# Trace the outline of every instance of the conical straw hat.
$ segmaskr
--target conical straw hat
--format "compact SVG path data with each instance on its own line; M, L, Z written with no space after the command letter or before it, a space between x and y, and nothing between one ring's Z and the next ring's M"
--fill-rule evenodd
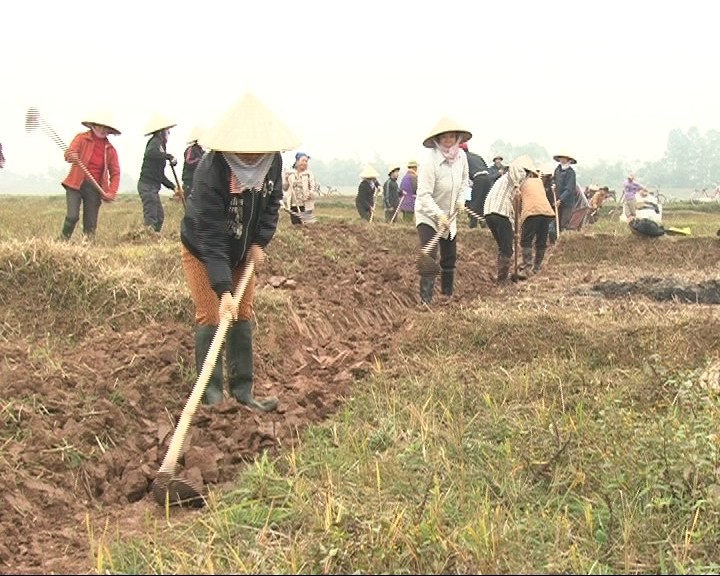
M163 115L157 113L153 113L147 123L145 128L144 135L147 136L164 129L175 127L177 124L173 122L167 117Z
M423 146L427 148L434 148L434 142L433 144L434 137L445 132L458 132L462 134L462 138L461 141L469 141L472 137L472 133L468 130L449 118L443 117L438 122L423 142Z
M396 170L398 170L398 172L401 168L401 164L397 163L393 164L390 164L388 168L388 176L393 172Z
M570 160L570 164L576 164L577 162L574 156L573 155L566 152L561 152L563 153L557 154L552 158L556 161L559 161L560 156L561 157L565 157L569 159Z
M366 165L360 173L359 177L363 179L378 178L379 176L378 172L370 165Z
M551 175L553 174L556 167L556 164L552 162L547 162L543 163L540 169L540 173L544 175Z
M118 135L122 134L115 126L114 120L108 111L97 111L93 114L85 116L86 120L81 121L81 124L89 128L94 124L106 126L112 134Z
M298 147L300 143L299 139L253 94L247 93L232 105L215 125L203 133L199 142L203 147L217 151L241 153L262 153L287 151Z
M529 155L521 155L513 161L511 165L516 166L528 171L538 174L540 172L532 159L531 159Z
M197 141L200 137L202 133L202 129L197 125L194 125L190 133L186 142L189 145Z

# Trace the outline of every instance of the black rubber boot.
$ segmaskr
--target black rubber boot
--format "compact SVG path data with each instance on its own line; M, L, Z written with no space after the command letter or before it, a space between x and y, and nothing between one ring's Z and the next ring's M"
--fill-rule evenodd
M519 267L518 274L518 280L525 280L531 275L533 263L533 252L531 247L529 248L522 248L522 263Z
M454 269L447 270L441 270L441 295L451 296L453 294L454 276Z
M235 322L228 330L226 340L226 348L228 373L230 393L238 402L251 408L266 412L275 410L278 405L278 399L274 397L264 399L254 398L252 394L253 378L252 321L247 320Z
M497 282L502 285L508 283L508 276L511 263L511 257L504 256L502 255L498 255L497 264Z
M207 355L217 328L216 326L198 325L195 330L195 358L197 375L200 375ZM218 357L209 378L207 386L203 395L203 404L214 404L223 401L223 373L222 358Z
M421 303L427 304L429 305L431 303L434 289L434 284L435 280L434 276L424 275L420 277L420 295Z
M545 248L537 249L535 255L535 259L533 269L533 273L537 274L541 271L544 258L545 254Z

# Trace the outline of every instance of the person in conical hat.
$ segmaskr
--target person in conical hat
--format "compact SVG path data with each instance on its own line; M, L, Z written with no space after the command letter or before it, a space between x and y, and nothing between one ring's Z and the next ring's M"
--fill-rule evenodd
M553 178L555 186L555 191L558 201L560 232L568 229L575 202L577 189L576 174L571 165L578 163L572 154L565 152L553 156L553 158L558 164L554 172Z
M201 158L204 153L202 146L198 142L201 131L197 125L193 127L186 143L187 146L184 153L184 161L181 179L186 202L191 190L194 173Z
M362 219L370 221L374 213L376 197L380 190L380 185L378 179L380 174L370 165L365 165L359 176L361 180L358 187L355 203L358 213Z
M520 187L521 203L520 225L521 227L520 246L522 253L522 263L518 271L518 279L525 279L540 272L546 251L550 224L554 219L554 211L548 199L544 185L540 175L540 171L529 156L524 155L514 160L513 164L518 165L526 171L527 177Z
M500 286L507 283L511 263L514 252L514 228L516 202L520 195L520 189L528 177L532 174L537 174L537 168L528 157L520 158L510 165L505 173L496 180L486 198L484 206L485 221L493 236L498 246L497 265L497 281Z
M297 225L313 222L314 201L317 184L314 175L308 168L310 157L306 152L298 151L295 155L295 160L290 170L284 173L283 184L283 190L286 194L286 207L289 211L291 223Z
M146 125L144 135L150 137L146 145L138 183L138 192L141 197L144 226L151 233L160 233L164 222L164 211L159 193L162 186L174 192L177 197L184 193L165 174L165 168L168 161L174 166L178 163L175 157L167 152L167 145L169 137L170 129L176 126L170 119L162 115L156 113L151 115Z
M415 222L421 247L427 246L435 236L439 233L439 264L441 280L441 295L448 297L452 296L454 288L454 278L457 256L456 240L457 230L456 218L459 213L465 213L465 192L469 182L469 168L466 154L460 147L461 143L469 141L472 137L472 133L460 124L444 116L437 123L423 141L423 145L430 149L426 161L420 166L415 207ZM432 300L434 290L435 276L424 269L419 269L420 277L420 299L422 304L429 305ZM438 244L427 254L437 264Z
M491 182L491 187L498 178L504 174L507 170L503 163L504 158L501 154L497 154L492 158L492 163L488 170L488 174L490 178Z
M387 173L387 178L383 184L383 202L385 214L385 222L389 224L394 216L400 200L398 179L401 166L398 162L397 164L391 164Z
M89 240L94 239L98 223L99 212L102 200L108 202L114 199L118 191L120 178L120 169L117 151L108 139L108 135L121 135L110 113L102 111L86 117L81 124L89 129L77 134L64 153L65 160L73 165L62 183L66 196L66 213L62 228L60 239L66 241L70 239L80 216L81 206L83 214L83 236ZM100 195L96 187L87 177L81 166L85 167L104 193Z
M400 211L403 216L403 222L413 222L417 189L417 179L418 163L414 160L407 161L407 170L400 182Z
M255 273L251 276L243 295L236 307L233 295L247 265L252 262L256 270L261 269L265 258L265 252L276 231L283 194L282 185L283 170L281 152L296 148L299 142L289 129L254 95L246 94L230 107L214 126L201 134L199 141L207 150L196 169L192 189L186 204L186 211L181 223L181 256L184 273L194 305L196 366L199 374L221 319L230 315L234 321L227 331L225 345L230 397L254 410L271 411L279 405L277 398L257 398L252 394L253 378L252 320ZM224 396L223 362L218 360L210 377L203 399L206 404L221 402Z

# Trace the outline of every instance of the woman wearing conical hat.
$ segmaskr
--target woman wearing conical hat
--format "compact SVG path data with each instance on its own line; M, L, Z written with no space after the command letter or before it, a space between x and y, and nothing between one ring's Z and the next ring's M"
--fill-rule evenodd
M355 202L358 213L362 219L370 221L374 212L376 196L380 191L380 185L378 179L380 174L370 165L366 165L359 175L361 180L359 184Z
M145 136L151 136L146 145L138 184L138 190L142 203L144 225L149 232L157 233L161 231L164 221L164 211L159 193L162 186L174 191L178 197L182 192L165 174L165 168L168 161L174 166L178 163L173 155L166 151L170 130L177 125L163 115L153 114L146 125Z
M86 239L92 240L96 232L101 201L112 201L117 194L120 178L120 170L117 152L107 137L111 134L119 135L120 131L116 129L110 114L103 112L87 117L88 119L81 122L88 130L77 134L70 144L64 155L66 161L73 165L62 184L66 192L66 213L61 234L61 240L69 240L79 219L81 206L83 214L83 234ZM105 193L101 197L95 187L86 177L79 164L84 165Z
M460 148L460 144L471 139L471 132L459 124L447 118L442 118L431 131L424 141L423 146L430 149L426 161L420 166L415 209L415 220L421 246L427 246L435 235L439 232L439 263L441 279L441 294L448 297L453 294L454 276L457 255L456 248L457 225L455 217L451 222L450 218L465 210L465 192L469 179L469 168L465 152ZM422 303L429 304L433 296L435 276L427 273L421 273L420 282L420 298ZM437 257L438 245L431 250L429 255L434 261Z
M529 156L524 155L513 161L526 170L527 177L520 187L521 203L520 224L521 228L520 245L522 256L522 264L519 268L518 279L526 279L532 274L538 274L543 263L547 244L550 224L554 219L555 214L551 204L547 197L545 187L540 175L540 171Z
M278 403L276 398L258 399L253 396L253 364L252 331L254 276L250 280L237 307L233 305L233 293L248 261L253 260L256 270L261 267L265 257L265 250L276 232L280 205L283 197L281 152L296 148L300 142L254 95L247 94L228 110L216 125L201 135L200 142L207 151L196 169L192 191L187 201L185 215L181 223L182 265L195 308L195 352L198 374L209 350L220 319L230 314L235 321L227 331L225 345L230 395L243 405L262 411L274 410ZM223 363L218 361L207 385L203 401L209 405L223 400Z
M576 159L570 154L563 152L552 157L558 164L553 175L553 180L556 187L556 195L558 199L559 207L559 216L560 232L568 229L574 206L576 197L576 174L572 166L577 163Z
M514 231L515 209L516 199L520 198L520 189L530 174L537 174L537 169L530 159L526 155L511 163L506 172L496 180L486 198L484 206L484 213L486 224L490 230L498 246L497 265L497 283L502 285L507 283L511 261L514 253Z
M198 142L200 134L200 130L198 126L194 126L190 134L186 143L187 146L184 153L184 157L183 168L181 178L184 192L186 202L191 191L194 173L201 158L204 153L203 149Z

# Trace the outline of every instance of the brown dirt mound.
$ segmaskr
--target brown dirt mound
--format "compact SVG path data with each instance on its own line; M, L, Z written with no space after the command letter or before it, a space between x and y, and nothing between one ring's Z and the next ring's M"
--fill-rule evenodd
M195 381L192 325L183 321L185 310L167 317L148 312L129 296L98 310L125 320L122 324L88 316L90 309L84 311L80 330L57 308L59 300L34 283L30 271L15 287L0 294L0 339L2 391L0 441L0 484L4 506L0 507L0 572L87 572L91 563L87 521L102 528L104 519L121 522L125 533L145 531L144 519L164 517L149 491L176 421ZM211 489L229 488L244 465L264 451L273 452L290 444L308 423L319 421L336 411L352 390L352 383L370 371L375 359L390 363L405 332L412 330L418 299L418 278L413 264L419 248L413 227L336 222L289 229L276 236L258 282L254 355L256 393L278 395L282 404L277 414L258 415L230 400L213 407L201 407L192 422L180 473L199 479ZM449 307L470 305L478 298L505 298L508 292L493 285L496 246L487 231L477 231L460 234L455 292ZM572 282L559 261L573 260L590 241L578 237L549 255L546 272L538 281L524 284L541 300L551 291L564 295ZM709 263L704 245L685 252L685 265ZM54 319L52 327L73 338L47 339L43 313ZM20 278L15 271L0 265L5 281ZM585 263L579 262L572 273L575 280L585 274ZM26 303L42 301L43 315Z

